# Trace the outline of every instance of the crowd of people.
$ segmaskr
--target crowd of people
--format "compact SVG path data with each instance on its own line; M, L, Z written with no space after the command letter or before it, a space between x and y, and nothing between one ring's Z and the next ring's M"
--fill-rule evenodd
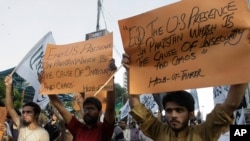
M21 114L14 108L12 96L12 86L13 80L11 74L5 77L6 93L6 99L5 104L8 114L5 125L1 124L0 129L6 131L5 137L8 136L11 138L2 138L3 141L59 141L132 141L155 141L172 140L180 141L185 139L189 141L196 141L217 140L220 136L233 122L233 113L239 105L244 95L247 84L248 83L231 85L228 95L224 103L215 106L204 122L198 125L189 123L194 119L194 100L191 94L184 90L169 92L163 97L162 104L164 104L166 123L164 123L152 114L153 113L140 102L138 94L130 94L129 98L129 102L131 109L130 115L132 116L132 121L125 118L118 121L115 116L115 91L113 90L107 92L107 104L102 123L100 120L102 113L102 103L95 97L85 97L82 106L82 120L78 119L64 107L62 102L58 99L57 95L49 95L50 102L56 110L50 115L47 123L43 125L39 124L39 116L41 112L39 105L33 102L24 103ZM124 53L122 62L128 72L130 59L128 55ZM115 71L116 67L113 58L109 66L110 71ZM81 94L84 98L84 93Z

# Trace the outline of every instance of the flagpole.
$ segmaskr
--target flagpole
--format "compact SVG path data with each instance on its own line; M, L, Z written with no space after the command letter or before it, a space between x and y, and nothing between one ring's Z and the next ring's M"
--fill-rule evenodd
M113 73L109 79L103 84L105 85L102 85L94 95L95 96L108 84L113 77L120 69L123 65L120 65L118 69L117 69L115 73Z

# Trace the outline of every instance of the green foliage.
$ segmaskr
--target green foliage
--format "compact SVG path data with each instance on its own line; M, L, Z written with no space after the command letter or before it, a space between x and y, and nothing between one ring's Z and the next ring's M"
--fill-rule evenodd
M22 106L22 96L20 92L19 92L17 88L14 88L13 92L14 94L13 95L13 99L14 103L13 103L15 108L18 109L20 109Z
M0 78L0 103L4 103L5 95L5 86L3 78Z
M126 89L120 86L120 84L115 83L115 89L116 103L115 108L116 114L118 117L120 109L126 101L128 97L128 95Z
M73 101L68 101L64 102L64 105L66 108L73 109Z
M13 103L15 108L20 109L22 105L21 101L22 97L20 93L17 88L14 88L13 91L14 95L13 93L13 99L14 103ZM3 78L1 78L0 81L0 101L1 103L5 103L5 91L6 93L5 89L6 89Z
M126 95L127 95L126 89L120 86L120 84L116 83L115 84L115 90L116 98L122 97Z

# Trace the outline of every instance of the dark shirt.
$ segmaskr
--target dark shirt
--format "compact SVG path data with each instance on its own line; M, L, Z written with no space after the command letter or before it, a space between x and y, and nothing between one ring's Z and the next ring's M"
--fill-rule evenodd
M74 139L72 140L77 141L110 141L114 130L114 125L109 125L105 119L104 117L104 123L98 123L97 125L90 128L89 128L84 124L79 121L73 116L68 126L67 124L66 126L72 134Z
M54 124L53 124L50 122L49 122L45 125L44 129L45 128L49 134L50 140L51 141L55 140L60 134L61 130L58 122L57 122Z
M119 125L115 125L114 132L113 131L112 141L125 141L125 140L124 136L123 131Z

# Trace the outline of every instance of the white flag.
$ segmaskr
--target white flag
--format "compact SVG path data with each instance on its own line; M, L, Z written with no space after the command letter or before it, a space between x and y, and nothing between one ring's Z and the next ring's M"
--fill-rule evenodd
M120 112L121 112L120 115L120 119L122 119L126 117L127 116L129 116L129 113L131 109L130 110L129 100L127 100L127 102L121 107Z
M213 87L214 102L214 105L219 104L224 102L226 98L230 87L228 86L216 86L218 87Z
M145 105L145 107L151 110L151 111L154 115L155 116L159 116L157 115L158 113L159 107L155 100L154 99L153 95L151 94L142 94L138 97L140 97L140 102Z
M49 99L47 95L40 95L39 93L40 83L38 79L39 74L42 72L42 60L44 56L47 43L55 44L54 38L53 37L52 32L48 32L44 37L40 39L26 55L14 70L13 72L15 72L29 83L35 90L33 101L34 102L40 105L40 106L43 110L49 102Z
M245 125L246 124L245 115L245 111L243 106L242 108L236 111L235 121L236 125Z

